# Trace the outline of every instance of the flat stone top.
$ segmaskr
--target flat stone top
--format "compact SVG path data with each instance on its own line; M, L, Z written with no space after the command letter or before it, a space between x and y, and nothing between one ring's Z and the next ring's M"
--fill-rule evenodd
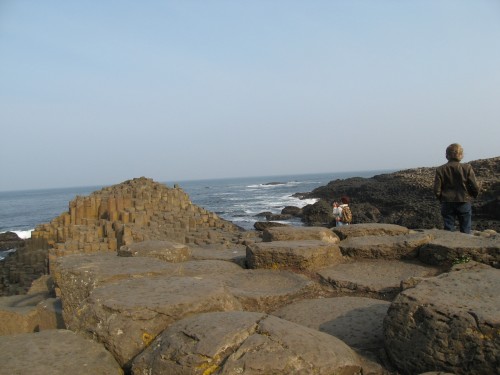
M500 327L500 295L499 291L500 283L500 270L495 268L486 266L480 267L476 267L472 266L447 273L431 278L422 281L413 288L407 289L401 293L410 300L417 300L422 305L432 305L435 309L440 310L447 314L453 314L458 311L469 312L474 312L478 320L495 327Z
M411 277L423 277L434 276L440 272L439 267L434 267L417 262L393 260L366 260L340 264L318 270L318 274L327 280L342 281L352 283L366 287L370 290L375 291L379 291L388 288L396 288L400 286L400 282Z
M55 260L57 269L72 270L79 272L90 272L94 274L108 275L106 278L111 278L116 275L127 275L147 273L149 274L164 273L169 270L173 272L177 269L178 265L162 261L158 259L145 257L141 258L127 257L121 257L114 253L107 253L77 254L60 257Z
M322 247L333 247L331 246L339 247L336 243L332 242L328 242L319 240L287 240L283 241L262 242L254 244L250 246L253 247L265 249L267 248L274 249L293 249L297 250L304 249L312 249Z
M407 247L414 243L417 244L422 244L427 243L433 240L433 236L429 233L414 232L414 233L397 234L389 236L387 235L369 235L357 237L349 237L340 243L340 247L373 246L381 245L397 247Z
M346 238L353 237L357 237L369 235L391 235L406 234L411 231L407 228L402 226L391 224L368 223L366 224L353 224L337 227L332 228L332 231L338 235L341 240Z
M433 238L431 244L445 247L461 249L486 249L491 248L500 250L500 236L485 237L466 234L458 232L453 232L435 229L433 230L424 230L423 233L431 235Z
M63 375L114 374L119 375L124 373L111 354L101 344L82 337L68 330L47 330L39 332L4 336L0 336L0 374L40 374Z
M231 261L236 258L245 257L246 255L246 247L244 246L236 247L227 249L207 246L208 247L192 247L191 252L192 258L196 260L209 260L207 259L216 260L222 260Z
M119 283L109 284L99 287L92 292L89 299L90 303L94 301L99 301L105 306L110 309L118 311L129 310L147 310L159 312L164 311L169 311L175 306L183 306L187 309L191 305L199 305L210 299L217 299L221 300L231 298L231 297L220 280L198 276L193 277L183 276L179 277L174 276L170 277L151 277L126 280Z
M57 260L57 269L77 273L90 273L101 280L109 280L123 276L123 277L145 275L149 276L160 275L193 275L207 273L220 273L241 271L243 269L235 264L230 262L214 260L186 261L188 262L172 263L166 262L155 258L143 257L121 257L114 254L104 253L94 253L96 254L72 255L62 257Z
M132 252L136 251L140 252L143 251L155 251L174 250L185 249L189 247L184 244L178 243L173 241L163 240L146 240L148 241L137 242L130 245L122 246L123 249L126 249Z
M365 350L381 348L383 344L383 321L391 302L368 298L345 296L345 297L306 299L288 305L272 313L274 315L289 321L330 334L342 340L352 347Z
M0 310L9 311L20 313L27 313L31 311L35 308L37 304L49 298L49 293L40 292L27 295L23 295L5 296L0 298Z
M283 227L271 227L264 230L263 235L263 241L267 242L270 241L295 240L319 240L328 242L339 243L339 237L326 227L301 227L285 226Z
M269 295L280 295L284 293L292 293L307 287L312 287L315 283L306 276L289 271L283 270L257 269L251 269L236 274L223 276L221 278L225 285L229 286L233 292L235 291L239 294L246 293L246 294Z

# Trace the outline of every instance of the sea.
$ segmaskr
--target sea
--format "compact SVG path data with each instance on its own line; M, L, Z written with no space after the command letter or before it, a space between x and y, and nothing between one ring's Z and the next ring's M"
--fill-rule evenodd
M176 184L186 192L193 203L215 213L220 217L248 230L254 229L253 224L264 219L255 215L264 212L271 212L278 215L285 206L301 207L315 202L314 198L302 200L293 196L297 193L309 192L334 180L352 177L363 177L368 178L378 174L392 172L390 171L359 171L357 172L347 172L270 176L180 181L167 181L163 183L172 188ZM9 231L17 233L20 238L30 238L32 230L39 224L48 223L61 214L68 211L70 202L77 196L86 196L106 186L86 186L78 187L0 192L0 233ZM0 252L0 260L15 250L12 249ZM285 223L298 226L302 225L299 218Z

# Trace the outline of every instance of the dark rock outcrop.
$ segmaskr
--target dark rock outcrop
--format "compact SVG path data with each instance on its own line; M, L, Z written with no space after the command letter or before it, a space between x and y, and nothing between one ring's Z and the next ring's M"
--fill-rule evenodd
M254 228L258 231L263 231L267 229L267 228L276 227L283 227L288 226L290 225L286 224L270 221L266 222L257 221L259 222L254 223Z
M287 206L282 209L281 214L287 215L291 215L296 217L300 217L302 214L302 208L301 208L294 206Z
M322 225L333 226L331 214L331 202L338 200L341 195L348 195L351 199L351 207L354 223L367 223L371 222L395 224L411 228L428 229L435 228L442 229L442 221L439 202L435 198L432 190L434 179L435 167L402 170L394 173L377 175L371 178L353 178L331 181L327 185L318 188L309 193L301 193L300 198L320 198L314 205L303 207L303 221L310 225ZM478 230L492 229L500 232L500 157L487 159L477 160L469 163L473 168L481 188L479 196L473 203L473 229Z
M25 242L24 240L19 237L16 233L12 232L3 232L5 233L0 233L0 251L4 251L14 249L16 249L24 246Z

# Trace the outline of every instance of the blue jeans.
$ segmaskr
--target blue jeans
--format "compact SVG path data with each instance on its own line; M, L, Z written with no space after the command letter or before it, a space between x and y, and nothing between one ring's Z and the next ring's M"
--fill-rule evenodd
M472 214L471 203L467 202L441 202L441 212L444 222L444 230L454 231L455 227L455 218L458 218L460 230L460 232L470 234L471 230L472 219Z

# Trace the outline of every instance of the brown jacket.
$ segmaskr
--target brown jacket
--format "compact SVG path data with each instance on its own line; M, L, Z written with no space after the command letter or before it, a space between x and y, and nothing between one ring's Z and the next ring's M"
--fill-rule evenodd
M450 160L449 162L437 168L436 170L434 186L434 193L439 200L443 202L470 202L471 197L476 198L479 193L479 187L472 167L468 164L463 164L455 160Z

